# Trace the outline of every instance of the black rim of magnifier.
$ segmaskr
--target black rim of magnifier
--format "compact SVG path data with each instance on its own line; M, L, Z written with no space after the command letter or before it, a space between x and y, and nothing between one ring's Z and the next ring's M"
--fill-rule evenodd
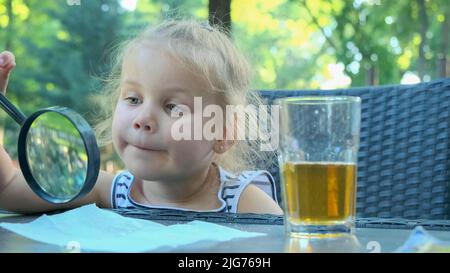
M100 155L95 136L90 126L80 115L68 108L64 107L50 107L38 111L29 116L23 124L19 134L18 149L18 153L19 163L23 174L32 190L43 199L53 203L67 203L91 191L96 182L99 173L100 165ZM80 192L73 197L65 199L55 197L44 191L34 178L30 169L28 162L26 145L27 135L31 126L31 125L37 117L47 112L55 112L66 117L73 124L74 124L82 138L88 159L87 166L87 173L86 178Z

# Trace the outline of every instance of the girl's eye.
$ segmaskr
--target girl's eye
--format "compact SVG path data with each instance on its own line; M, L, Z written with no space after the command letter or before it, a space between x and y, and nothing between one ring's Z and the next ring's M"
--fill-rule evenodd
M183 111L182 108L177 105L173 103L169 103L167 104L166 105L167 109L171 112L175 113L177 117L178 116L179 117L183 115Z
M176 106L176 104L170 103L166 105L167 108L172 111Z
M136 97L129 97L125 98L125 101L128 101L130 104L135 105L139 103L140 103L140 99Z

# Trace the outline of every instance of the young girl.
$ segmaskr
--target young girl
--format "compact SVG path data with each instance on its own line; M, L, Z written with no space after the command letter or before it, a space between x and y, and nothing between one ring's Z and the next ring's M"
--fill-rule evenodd
M172 208L183 210L227 212L243 212L282 214L281 208L277 205L272 176L267 171L242 171L250 167L257 154L257 144L250 147L243 141L235 141L227 128L223 128L224 138L193 140L175 140L171 130L176 122L190 126L189 121L199 115L204 123L210 120L194 109L194 98L201 98L202 106L217 104L224 109L226 105L247 105L250 99L257 102L257 95L248 91L250 78L249 67L246 61L233 45L227 36L215 28L192 21L172 21L148 29L124 45L118 57L107 86L108 94L103 100L108 117L96 127L100 143L110 139L127 170L114 175L101 170L96 184L92 191L84 197L63 205L50 204L36 196L28 186L20 170L14 168L10 158L3 148L0 149L0 209L27 213L62 208L71 208L92 203L104 208ZM14 56L9 51L0 55L0 88L5 93L9 73L15 65ZM238 172L234 175L228 171Z

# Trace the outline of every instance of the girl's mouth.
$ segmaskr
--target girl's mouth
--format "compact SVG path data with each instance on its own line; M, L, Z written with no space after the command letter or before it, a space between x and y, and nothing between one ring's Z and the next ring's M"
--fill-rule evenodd
M129 144L136 148L140 150L155 152L160 151L160 150L155 149L148 147L140 145L133 144Z

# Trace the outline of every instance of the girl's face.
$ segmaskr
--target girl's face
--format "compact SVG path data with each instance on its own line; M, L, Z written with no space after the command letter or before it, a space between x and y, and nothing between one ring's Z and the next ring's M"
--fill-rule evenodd
M194 112L194 96L202 97L203 105L214 103L214 97L206 92L207 84L202 80L180 64L166 52L155 45L138 46L124 60L122 68L121 91L114 115L112 128L113 142L116 149L127 169L140 179L157 181L162 180L179 180L186 176L207 168L214 158L213 141L201 140L187 140L175 141L171 134L172 126L176 121L189 124L190 119L188 114L181 117L171 117L171 110L182 112L190 111L193 116L203 114Z

